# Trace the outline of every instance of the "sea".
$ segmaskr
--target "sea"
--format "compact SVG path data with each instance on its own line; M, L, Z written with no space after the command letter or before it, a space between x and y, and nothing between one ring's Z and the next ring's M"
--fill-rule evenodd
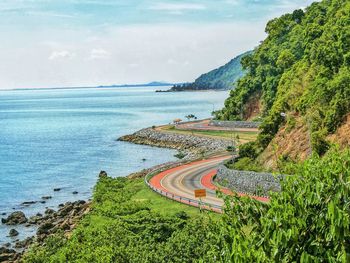
M98 178L99 171L103 170L113 177L126 176L131 173L165 162L175 160L176 151L172 150L140 145L117 141L120 136L132 133L142 128L154 125L167 124L178 118L185 120L186 115L193 114L199 118L209 118L212 111L222 108L224 101L228 96L228 91L182 92L154 92L158 89L166 90L171 87L125 87L103 88L48 89L14 90L0 91L0 218L21 209L28 217L49 208L57 209L58 204L81 199L86 200L92 197L93 188ZM14 240L8 236L10 227L0 223L0 245ZM14 239L22 239L35 233L36 229L32 227L18 226L20 235ZM41 201L43 196L53 196L43 204L38 202L27 207L21 203L31 201ZM62 190L54 191L55 187Z

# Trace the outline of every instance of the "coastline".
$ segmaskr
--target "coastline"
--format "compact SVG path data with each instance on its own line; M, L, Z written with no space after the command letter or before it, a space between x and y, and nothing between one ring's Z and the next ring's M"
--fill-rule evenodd
M38 214L29 218L22 219L26 226L33 226L37 228L36 235L22 240L16 240L13 245L7 244L0 248L0 259L5 259L11 262L18 262L21 258L31 246L39 246L43 245L47 237L60 233L69 238L71 233L84 216L88 214L91 209L91 201L78 200L74 202L69 202L59 205L57 212L49 207L44 214ZM225 151L229 144L228 140L204 138L192 135L174 134L159 131L152 128L146 128L129 135L122 136L118 140L132 143L164 148L176 149L185 153L185 157L176 161L169 162L158 165L130 174L125 177L131 180L141 178L147 174L154 170L158 170L165 167L171 167L200 158L203 158L204 154L209 155L215 152ZM98 178L107 177L107 172L101 171Z

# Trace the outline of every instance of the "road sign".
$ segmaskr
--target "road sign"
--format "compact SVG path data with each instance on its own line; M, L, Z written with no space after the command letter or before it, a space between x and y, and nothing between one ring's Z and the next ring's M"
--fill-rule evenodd
M206 189L196 189L195 191L194 189L194 194L196 198L199 198L206 197Z

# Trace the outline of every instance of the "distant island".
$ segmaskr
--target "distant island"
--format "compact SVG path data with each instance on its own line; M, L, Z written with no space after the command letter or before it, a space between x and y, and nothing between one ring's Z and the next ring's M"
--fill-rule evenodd
M205 90L225 90L234 89L236 81L244 75L244 70L242 69L241 60L243 57L252 53L252 51L248 51L236 57L226 64L220 67L202 75L196 79L193 83L188 83L176 84L168 91L182 91Z
M183 85L183 83L171 83L165 82L153 81L153 82L137 84L114 84L110 85L90 86L86 86L65 87L61 87L41 88L17 88L12 90L34 90L38 89L45 90L67 89L78 89L85 88L83 89L90 88L109 88L128 87L159 87L166 86Z
M99 86L97 87L99 88L106 88L123 87L149 87L164 86L168 86L181 85L184 83L171 83L165 82L153 81L153 82L137 84L123 84L113 85L109 85L103 86L105 85Z

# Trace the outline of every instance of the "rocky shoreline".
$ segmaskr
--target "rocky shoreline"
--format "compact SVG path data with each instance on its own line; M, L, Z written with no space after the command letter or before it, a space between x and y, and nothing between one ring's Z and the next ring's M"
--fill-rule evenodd
M2 224L13 226L9 234L16 237L18 233L15 226L22 225L27 227L36 226L37 230L35 237L29 237L23 240L16 240L14 244L8 243L1 247L0 248L0 262L18 262L25 251L31 244L35 243L39 245L49 236L61 231L67 236L75 227L77 223L90 209L90 203L83 200L72 202L68 202L59 206L57 211L48 208L43 215L39 213L34 216L27 218L24 213L20 211L16 211L12 213L6 218L2 218Z
M145 128L134 133L130 135L123 136L118 139L120 141L124 141L132 143L146 145L175 149L182 151L186 153L185 159L191 159L195 158L204 153L212 153L221 151L225 151L227 147L231 146L232 142L228 140L211 138L207 137L201 137L188 134L180 134L168 132L164 132L157 130L153 128Z

